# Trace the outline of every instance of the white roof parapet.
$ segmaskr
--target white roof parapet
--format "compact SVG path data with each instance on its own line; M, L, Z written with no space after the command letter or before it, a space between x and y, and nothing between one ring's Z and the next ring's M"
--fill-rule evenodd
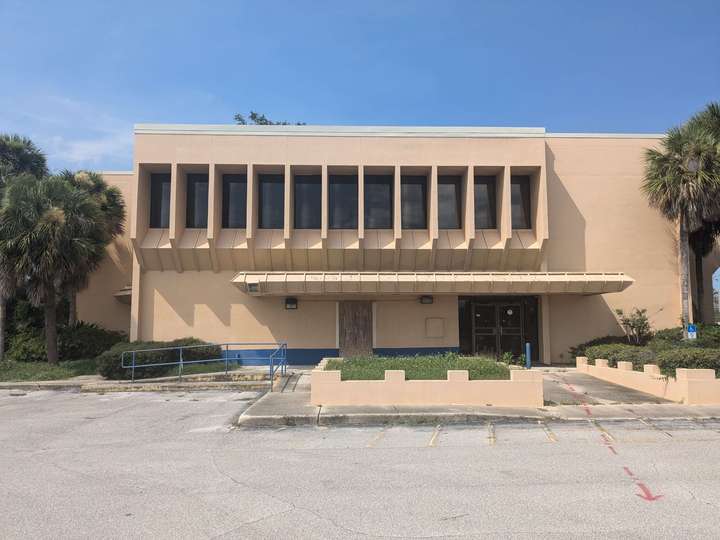
M623 291L635 281L624 273L583 272L334 272L310 271L306 272L240 272L231 281L246 294L264 296L309 295L324 295L393 294L398 295L431 294L575 294L590 295Z
M268 126L220 124L134 124L134 134L195 134L273 136L360 137L372 137L479 138L512 138L545 137L545 127L506 127L442 126L343 126L321 125L272 125Z
M561 132L547 132L544 127L501 127L479 126L376 126L330 125L246 125L224 124L169 124L139 123L134 125L134 134L194 135L200 134L217 135L291 136L337 137L388 137L461 138L578 138L659 139L665 137L664 133Z

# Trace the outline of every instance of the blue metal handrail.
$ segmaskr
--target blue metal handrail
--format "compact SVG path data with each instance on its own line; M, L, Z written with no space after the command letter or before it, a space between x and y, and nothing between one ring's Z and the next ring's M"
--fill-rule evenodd
M246 355L242 358L232 359L236 361L243 360L267 360L269 369L270 383L270 389L273 390L274 375L279 372L281 376L287 373L287 342L256 342L252 343L242 342L231 342L229 343L209 343L205 344L132 350L121 352L121 368L131 369L131 381L135 382L135 370L141 368L178 365L178 380L182 379L184 365L193 364L212 363L224 361L225 365L225 372L227 376L230 360L230 348L245 347L262 347L261 350L270 352L268 357L260 355L256 357ZM179 360L171 362L137 363L137 354L153 352L163 352L166 351L178 351ZM219 347L224 353L222 357L193 360L185 360L183 352L189 349L209 348L207 347ZM131 360L126 364L126 357Z

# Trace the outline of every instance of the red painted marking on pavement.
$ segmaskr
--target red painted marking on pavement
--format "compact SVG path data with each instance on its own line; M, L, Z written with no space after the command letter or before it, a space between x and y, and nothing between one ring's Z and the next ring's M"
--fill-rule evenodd
M587 403L582 403L582 406L587 416L592 416L592 413Z
M655 501L664 496L662 495L653 495L647 486L641 482L637 482L636 484L641 490L643 494L635 494L639 497L649 502Z
M628 474L627 475L634 479L635 477L634 473L627 467L623 467L624 471Z

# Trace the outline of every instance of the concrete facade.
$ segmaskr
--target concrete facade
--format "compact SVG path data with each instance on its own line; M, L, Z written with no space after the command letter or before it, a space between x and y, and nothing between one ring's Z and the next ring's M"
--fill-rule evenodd
M135 165L130 173L105 173L106 181L121 187L128 203L127 235L110 247L108 259L78 298L79 318L128 332L132 340L166 340L190 335L216 342L287 341L291 363L316 362L339 351L338 302L359 299L373 302L372 345L375 352L453 350L459 347L458 296L476 294L482 281L482 295L530 293L538 297L539 356L543 363L569 362L568 347L596 336L621 333L613 309L646 308L655 329L678 325L680 310L679 275L674 227L648 206L641 189L644 150L658 143L658 135L549 134L543 128L378 128L366 127L137 125L135 131ZM364 176L381 173L394 176L392 229L369 229L364 226ZM358 223L354 229L331 229L329 218L328 179L333 175L357 175ZM299 174L317 174L321 179L321 216L319 229L293 229L294 178ZM269 172L284 177L283 228L263 229L258 226L258 178ZM427 229L402 229L401 188L403 174L427 177ZM247 175L246 228L233 230L222 227L223 173ZM208 176L208 228L186 229L187 177L198 172ZM461 177L460 228L439 228L438 178L448 174ZM476 174L495 177L497 226L491 230L475 228L474 181ZM169 227L150 228L150 178L153 173L169 173L171 180ZM514 174L530 177L531 229L512 229L511 180ZM322 292L314 292L308 276L301 288L291 290L287 275L314 272L323 283ZM247 276L283 283L280 288L248 289ZM417 284L432 273L432 304L420 304L419 295L427 292ZM414 288L381 289L387 276L398 281L411 280ZM341 281L366 283L369 288L333 287L333 274ZM298 298L298 310L284 309L287 296ZM712 269L706 268L707 293ZM710 291L704 309L711 311Z

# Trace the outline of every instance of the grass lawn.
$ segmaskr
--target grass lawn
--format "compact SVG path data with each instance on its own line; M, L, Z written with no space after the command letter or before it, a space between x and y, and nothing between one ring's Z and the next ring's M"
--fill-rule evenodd
M78 360L61 362L56 366L52 366L45 362L0 362L0 381L6 382L13 381L33 381L60 380L82 375L92 375L96 373L96 365L94 359Z
M342 380L383 380L385 370L405 370L406 380L423 379L445 380L447 376L447 370L468 370L470 380L485 379L506 380L510 378L510 373L508 367L489 358L461 356L453 353L439 355L384 357L354 357L341 360L330 360L326 365L326 370L340 370Z

